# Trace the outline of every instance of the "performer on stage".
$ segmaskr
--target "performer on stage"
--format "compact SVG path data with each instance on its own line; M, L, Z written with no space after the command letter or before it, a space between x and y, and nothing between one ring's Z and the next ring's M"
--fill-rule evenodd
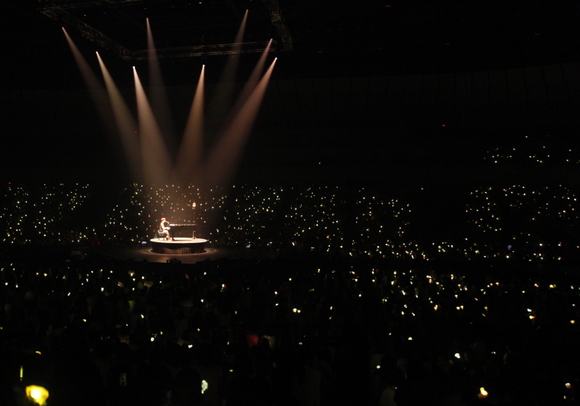
M167 218L161 218L161 220L159 226L159 235L160 235L164 236L166 240L170 240L171 239L170 230L170 223L165 219Z

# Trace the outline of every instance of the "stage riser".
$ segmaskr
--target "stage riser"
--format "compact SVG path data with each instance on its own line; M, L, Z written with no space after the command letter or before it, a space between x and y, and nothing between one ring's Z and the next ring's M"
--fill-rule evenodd
M206 239L198 238L177 238L168 240L161 238L155 238L151 240L152 252L156 253L174 255L183 255L201 253L205 252L205 245L208 241Z
M156 244L152 246L152 251L156 253L180 255L197 253L201 253L205 252L204 244L196 244L195 246L179 247L166 247Z

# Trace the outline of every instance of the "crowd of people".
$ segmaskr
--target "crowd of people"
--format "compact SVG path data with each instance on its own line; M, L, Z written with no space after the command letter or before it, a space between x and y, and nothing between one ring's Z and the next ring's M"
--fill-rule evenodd
M89 185L44 185L39 188L6 184L1 212L0 277L0 396L6 406L27 404L24 388L31 384L44 386L50 393L48 405L131 406L231 405L318 406L353 403L380 406L433 405L449 406L485 404L512 405L575 404L580 359L577 303L580 287L576 266L580 245L576 229L578 204L575 190L566 186L536 187L519 185L475 188L464 195L451 238L435 239L421 219L428 215L441 224L448 222L415 205L433 195L422 189L397 197L359 188L352 191L334 187L266 187L240 186L206 197L199 190L170 187L153 191L134 184L115 195L115 206L94 205L94 192ZM197 222L209 244L242 247L256 254L238 259L213 259L191 264L176 257L167 263L127 260L103 254L102 246L142 244L159 233L161 217L177 223Z
M71 257L69 251L9 247L3 249L0 277L1 394L5 405L20 405L23 387L34 383L50 390L49 405L300 405L363 404L384 406L429 405L471 405L487 403L502 405L575 404L574 390L578 384L578 297L580 281L569 269L502 266L487 263L403 262L356 258L336 260L312 254L264 259L223 259L184 264L177 259L166 263L126 261L89 253L82 259Z
M360 188L309 186L280 187L239 185L227 190L218 190L206 195L195 187L183 188L172 186L154 189L135 184L124 187L105 202L100 191L89 185L32 185L10 184L5 186L0 208L0 243L44 245L98 245L145 242L158 235L160 218L167 218L173 223L196 223L198 236L208 239L212 244L307 250L336 255L383 258L437 260L455 259L459 260L576 261L580 253L580 204L577 188L564 185L520 185L475 187L450 194L445 190L419 187L401 191L382 191Z

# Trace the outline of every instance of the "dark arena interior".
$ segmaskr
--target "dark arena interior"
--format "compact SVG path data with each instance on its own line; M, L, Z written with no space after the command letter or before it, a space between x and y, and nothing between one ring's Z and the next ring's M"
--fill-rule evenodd
M356 0L4 0L1 5L0 123L3 147L0 176L0 405L99 406L325 406L346 404L380 406L579 405L580 369L580 144L580 3L575 0Z

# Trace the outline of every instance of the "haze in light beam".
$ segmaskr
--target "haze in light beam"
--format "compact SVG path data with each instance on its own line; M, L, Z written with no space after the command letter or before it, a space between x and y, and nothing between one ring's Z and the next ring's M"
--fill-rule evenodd
M241 23L235 38L235 43L237 46L236 50L240 49L243 38L245 31L247 20L249 10L247 9L246 9Z
M256 118L268 85L268 84L277 59L274 60L264 75L229 125L226 131L212 150L207 160L206 171L207 178L206 185L210 187L216 186L221 187L225 187L229 186L239 162Z
M136 133L137 125L133 116L120 93L100 56L97 51L97 56L107 90L107 91L123 149L129 168L130 173L133 179L138 182L143 182L142 164L140 157L139 141Z
M141 146L141 158L143 165L144 182L147 187L158 187L168 183L171 166L171 161L158 126L135 67L133 67L137 104L139 127Z
M243 104L247 99L256 86L260 77L260 75L263 70L265 63L267 57L272 43L272 39L270 39L265 49L261 55L259 60L253 70L237 100L235 105L230 113L231 117L235 117L235 116Z
M184 186L190 183L198 183L201 178L201 159L203 148L203 123L204 101L204 87L205 65L202 68L186 126L180 147L178 153L174 177L177 183Z
M106 94L103 89L100 82L72 40L64 27L62 27L63 32L77 64L85 82L87 85L93 99L96 103L98 108L103 108L103 103L107 98Z
M239 52L241 49L243 38L245 31L248 14L248 10L246 10L234 41L234 45L232 49L233 53L227 57L223 72L217 84L215 95L211 102L211 109L209 119L219 121L222 117L226 117L233 99L234 85L239 64Z
M169 106L168 99L155 44L149 18L146 21L147 33L148 55L149 79L149 98L152 110L157 120L162 136L171 156L175 148L173 133L172 116Z
M118 140L113 136L116 132L110 103L106 92L96 75L72 40L65 28L62 27L63 32L84 80L89 90L89 94L106 129L106 133L111 136L111 144L117 146ZM120 159L124 163L128 162L122 151L118 154ZM119 152L116 148L114 152Z

